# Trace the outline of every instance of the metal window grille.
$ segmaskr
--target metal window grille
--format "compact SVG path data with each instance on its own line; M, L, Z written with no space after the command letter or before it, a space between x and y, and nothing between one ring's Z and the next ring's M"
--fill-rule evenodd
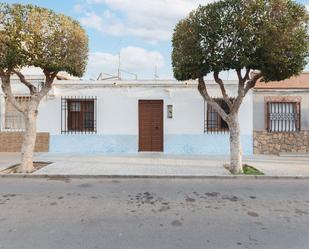
M270 132L295 132L300 130L300 103L298 102L267 102L267 130Z
M86 97L61 97L61 134L95 134L97 131L97 97Z
M229 132L229 128L227 123L225 122L214 108L205 101L204 104L204 132L207 133L225 133ZM214 98L215 101L228 113L229 113L229 108L225 102L222 98Z
M15 108L6 98L5 103L5 110L4 129L5 131L16 132L20 132L25 131L25 120L23 114L17 110ZM27 109L29 102L31 98L30 96L16 96L15 98L16 100L19 104L21 106L25 109Z

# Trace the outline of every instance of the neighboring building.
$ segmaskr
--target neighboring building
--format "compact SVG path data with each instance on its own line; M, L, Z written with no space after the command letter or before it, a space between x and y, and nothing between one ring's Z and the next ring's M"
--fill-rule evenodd
M117 81L80 81L64 80L55 82L51 91L47 97L43 99L39 109L38 122L38 130L39 134L36 151L66 152L91 153L135 153L145 151L160 151L171 154L214 154L218 155L229 154L229 135L227 125L214 110L205 104L197 89L197 82L183 82L159 80ZM15 151L20 149L21 132L25 128L19 114L6 104L3 93L0 97L1 117L0 150L6 150ZM246 97L241 107L239 117L241 121L241 137L244 154L249 155L253 153L253 108L252 91ZM27 103L27 89L16 79L13 85L13 91L23 103ZM228 81L226 89L232 97L237 94L238 85L236 81ZM214 96L221 96L220 90L215 82L208 82L210 94ZM219 98L218 102L225 108ZM37 80L38 85L41 80Z
M146 151L156 151L172 154L194 154L223 155L229 154L229 135L228 126L213 109L204 102L197 89L196 81L181 82L169 80L138 80L134 81L120 80L87 81L77 80L59 80L54 83L52 90L41 102L38 119L38 137L35 151L94 153L134 153ZM247 155L256 154L278 154L282 152L309 152L309 73L304 73L299 76L280 82L258 82L255 88L246 97L241 107L239 117L243 154ZM22 139L22 132L25 128L22 116L10 105L0 91L0 151L19 151ZM26 105L29 100L27 89L15 78L13 82L13 90L19 102ZM207 81L209 91L212 96L221 96L220 88L214 81ZM237 81L227 81L226 86L228 93L232 97L236 95L238 86ZM28 77L33 83L39 86L43 78L37 77ZM219 97L217 100L223 108L227 108Z
M254 154L278 154L284 152L298 152L302 153L309 152L309 73L304 73L299 76L280 82L271 82L267 83L263 82L259 82L254 89L253 98L253 117L254 139Z

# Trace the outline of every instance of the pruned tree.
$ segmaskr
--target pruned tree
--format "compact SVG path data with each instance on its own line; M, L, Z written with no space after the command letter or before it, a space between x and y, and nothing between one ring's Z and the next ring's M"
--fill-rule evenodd
M36 124L39 105L42 99L47 95L51 88L57 73L61 71L65 71L75 76L81 77L85 71L88 55L88 38L85 32L77 22L70 18L61 14L57 14L50 10L30 5L24 5L16 4L12 5L0 3L0 76L2 83L2 89L6 98L18 111L22 113L25 121L25 129L21 155L21 165L18 171L23 173L32 172L33 168L33 154L36 137ZM29 103L26 108L22 107L16 100L11 87L11 74L16 74L19 78L21 83L29 89L29 93L31 97ZM34 66L42 69L45 76L45 80L40 87L35 86L24 76L20 69L26 66Z
M268 81L272 80L279 81L300 73L305 66L309 51L308 26L308 14L305 7L291 0L222 0L205 6L200 6L185 19L181 20L176 26L172 40L173 44L172 61L175 78L179 80L198 79L198 90L206 102L216 110L223 120L228 124L230 133L230 168L233 173L242 173L242 159L238 113L244 98L259 80ZM226 90L224 82L220 77L220 72L233 69L238 77L238 89L237 96L230 96ZM223 99L229 110L224 110L209 93L205 76L211 73L222 94Z

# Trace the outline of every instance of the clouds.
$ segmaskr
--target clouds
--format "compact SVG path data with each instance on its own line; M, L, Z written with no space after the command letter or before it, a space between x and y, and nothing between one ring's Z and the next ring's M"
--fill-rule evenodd
M120 68L125 71L137 74L139 79L154 79L155 69L157 67L158 70L164 68L165 64L163 56L159 52L155 51L150 51L143 48L138 47L128 46L120 50L121 59L120 61L121 63ZM97 79L100 73L104 73L109 74L116 76L118 72L119 60L119 54L115 54L103 52L90 52L89 59L85 76L83 77L86 79ZM28 67L21 70L23 74L30 75L43 75L42 69L34 67ZM134 76L133 76L124 72L123 71L122 76L123 79L134 79Z
M74 8L78 18L84 27L95 32L91 32L90 40L92 52L90 54L89 62L85 79L90 77L95 78L102 72L113 74L117 74L118 56L114 51L119 48L111 45L121 43L122 49L120 48L122 56L122 69L138 74L140 78L153 78L155 65L157 65L161 76L172 77L172 70L170 62L171 39L174 28L179 20L186 17L193 9L197 8L199 4L203 5L215 1L213 0L110 0L78 0ZM104 34L107 39L103 41L99 33ZM165 58L159 53L154 50L160 51L164 54ZM306 4L307 9L309 10L309 5ZM141 46L150 49L148 51ZM113 50L112 54L109 50Z
M106 1L104 0L87 0L85 1L89 4L98 4L103 3Z
M81 23L87 27L96 29L97 30L101 32L105 33L109 35L118 36L122 35L124 32L125 28L122 22L119 20L117 18L113 13L108 10L107 10L103 12L101 16L98 15L94 12L89 12L85 14L85 16L80 19Z
M93 28L103 33L116 36L133 36L145 40L154 42L161 41L169 41L171 38L173 30L177 22L188 15L190 11L196 8L200 4L205 4L209 2L213 2L213 0L154 0L134 0L85 0L86 7L80 22L87 27ZM102 5L106 9L102 12L96 11L97 7Z
M139 78L153 78L155 67L159 69L164 67L164 59L162 55L156 51L149 51L143 48L138 47L128 46L129 47L122 48L120 52L121 58L121 69L137 74ZM90 53L89 60L87 68L86 78L92 78L96 79L101 72L108 73L108 74L117 75L117 71L119 62L119 55L115 54L100 52L94 52ZM128 75L124 75L124 78L132 78L132 76Z

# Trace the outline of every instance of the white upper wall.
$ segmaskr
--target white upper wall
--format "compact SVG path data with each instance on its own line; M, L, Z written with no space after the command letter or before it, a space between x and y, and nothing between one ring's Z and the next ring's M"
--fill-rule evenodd
M138 100L145 99L160 99L164 100L164 134L204 134L204 102L197 89L196 83L190 80L186 83L174 81L78 81L57 81L52 90L47 97L42 100L39 110L38 123L38 130L50 132L53 135L61 134L61 97L67 97L90 96L97 97L97 134L108 134L113 135L117 134L132 135L138 135ZM252 96L251 91L246 97L241 107L239 115L241 130L241 135L251 135L253 130L252 113ZM211 95L215 97L221 97L221 92L217 85L213 82L209 82L208 88ZM233 81L229 81L226 85L227 92L232 96L237 95L237 84ZM18 94L23 95L27 93L26 89L20 83L12 88ZM167 105L173 105L173 118L168 120L167 116Z

